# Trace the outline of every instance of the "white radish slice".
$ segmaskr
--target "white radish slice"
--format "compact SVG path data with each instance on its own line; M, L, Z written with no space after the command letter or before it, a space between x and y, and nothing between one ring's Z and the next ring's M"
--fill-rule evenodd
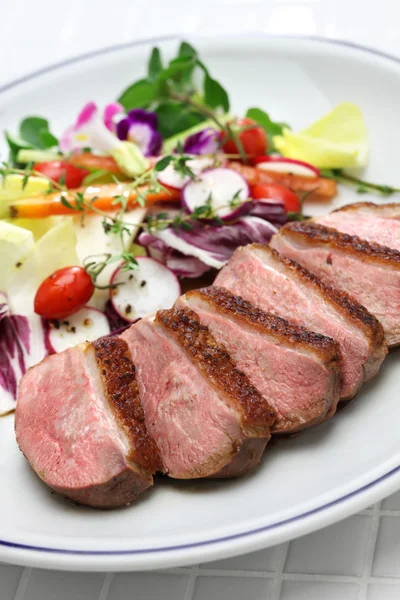
M171 308L174 303L181 293L180 285L177 277L171 270L153 258L147 257L136 257L140 269L133 271L125 271L120 267L114 272L110 284L119 286L111 290L111 300L114 310L124 319L128 322L132 322L150 315L161 309Z
M280 157L275 158L271 157L270 159L259 163L255 166L259 169L266 171L280 173L288 173L305 177L320 177L320 172L314 167L307 163L293 159L288 159Z
M206 205L211 199L211 207L216 215L223 220L229 220L239 217L243 209L243 204L249 197L250 191L247 183L241 175L232 169L224 168L215 168L204 172L194 181L190 181L184 188L182 192L182 203L188 213L193 213L198 207ZM233 207L229 206L234 198L241 203L237 206Z
M192 179L187 175L184 176L176 171L173 165L169 164L165 169L158 174L157 179L163 185L177 189L181 189ZM186 165L195 175L199 175L203 171L213 166L214 162L212 158L195 158L187 161Z
M62 321L48 322L48 326L46 338L46 345L50 353L58 353L85 341L93 341L110 333L110 327L107 318L104 313L97 309L86 306L74 314Z

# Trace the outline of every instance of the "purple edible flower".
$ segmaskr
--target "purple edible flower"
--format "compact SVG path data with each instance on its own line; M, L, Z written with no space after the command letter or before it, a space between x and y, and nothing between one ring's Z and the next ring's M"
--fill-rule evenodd
M219 135L218 131L212 128L207 128L186 138L183 147L183 152L189 154L202 155L215 153L219 146Z
M161 135L157 130L158 119L155 113L141 109L135 109L128 112L125 118L121 119L116 125L116 131L117 135L120 140L128 140L135 143L145 156L154 156L160 153L162 143L162 139Z

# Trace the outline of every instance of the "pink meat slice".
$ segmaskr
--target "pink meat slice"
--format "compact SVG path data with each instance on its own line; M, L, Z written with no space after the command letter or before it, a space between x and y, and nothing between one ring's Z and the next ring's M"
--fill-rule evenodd
M123 422L123 415L116 412L107 397L110 390L104 383L103 374L107 375L107 364L100 370L96 353L101 350L92 344L86 343L49 357L27 372L21 382L16 409L15 426L18 445L34 470L46 484L65 497L80 503L103 508L108 508L128 504L152 484L152 462L158 464L159 458L136 459L129 429L130 425L136 426L132 415L127 429ZM126 361L122 366L124 373L115 373L116 379L124 377L124 385L120 385L119 381L111 381L115 391L123 400L125 393L135 393L134 368ZM127 347L122 341L109 339L105 344L109 362L115 354L119 362ZM142 424L138 424L142 431L142 436L147 437ZM152 451L151 444L146 446L146 451Z
M400 203L381 203L377 204L372 202L359 202L357 203L348 204L334 211L334 212L360 214L366 214L381 218L394 219L400 219Z
M137 375L141 398L149 431L159 448L165 471L173 478L194 478L216 476L238 476L258 462L270 436L270 425L274 419L273 410L241 373L235 369L226 350L217 344L208 331L197 322L193 311L158 311L157 316L142 320L123 333L121 337L127 342L137 369ZM237 395L227 377L240 379L238 386L243 390L243 396L252 401L256 416L245 412L238 402ZM216 366L204 371L204 361L209 359ZM221 386L221 376L225 379L226 389ZM178 332L180 337L174 337L173 331ZM187 340L187 344L182 343L182 339Z
M375 242L381 245L400 250L400 220L381 217L373 214L355 211L338 211L325 216L312 220L321 225L329 227L343 233L359 237L370 242Z
M281 316L296 325L329 337L338 342L342 357L342 384L341 395L343 399L349 399L355 395L364 381L370 379L378 370L387 352L384 342L382 328L376 319L357 303L347 296L322 283L317 277L293 261L287 259L266 245L253 244L238 249L228 263L218 275L214 285L227 288L234 294L244 298L265 311Z
M341 358L339 348L333 340L292 325L283 319L256 308L252 304L222 288L212 287L189 292L177 301L177 306L186 306L194 310L203 324L209 327L215 338L225 346L238 366L273 407L278 416L272 428L272 433L287 433L297 431L318 424L334 413L340 396L341 370Z
M349 294L368 309L382 324L389 348L400 344L400 252L394 249L368 242L358 237L340 233L330 228L311 222L300 222L287 224L271 241L271 246L287 257L298 262L329 284Z

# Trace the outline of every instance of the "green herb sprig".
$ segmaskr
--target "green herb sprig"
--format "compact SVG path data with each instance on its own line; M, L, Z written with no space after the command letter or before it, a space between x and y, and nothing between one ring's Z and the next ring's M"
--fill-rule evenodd
M321 169L321 176L333 179L338 182L350 185L356 188L356 192L360 194L371 192L376 192L382 196L390 196L396 193L400 193L400 189L386 184L378 184L355 177L346 173L341 169Z

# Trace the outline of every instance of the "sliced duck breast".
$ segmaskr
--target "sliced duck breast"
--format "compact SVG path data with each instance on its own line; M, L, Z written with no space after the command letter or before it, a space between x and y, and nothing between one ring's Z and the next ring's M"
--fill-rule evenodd
M345 234L312 222L292 222L283 227L271 241L271 245L282 254L298 262L329 284L351 295L371 312L382 324L389 348L400 344L400 251L363 240L358 237Z
M347 212L368 214L373 216L391 219L400 219L400 203L383 203L378 204L371 202L359 202L346 205L333 211L342 213Z
M166 474L175 478L183 479L215 476L220 477L231 477L240 475L258 463L270 435L270 428L275 419L275 412L242 372L238 370L224 346L216 341L207 327L200 324L194 312L186 309L160 310L156 316L142 320L128 329L121 336L127 343L137 370L137 378L148 429L158 446Z
M301 430L321 422L334 413L340 396L341 372L341 358L338 344L329 338L292 325L282 318L263 311L242 298L234 295L224 288L210 287L188 292L177 301L176 306L187 306L196 312L201 323L208 327L218 342L223 343L237 365L274 408L277 418L272 428L272 433L287 433Z
M226 267L221 270L216 279L215 285L226 288L234 294L242 297L263 310L279 315L298 326L303 326L310 330L329 337L338 342L342 356L342 384L341 395L343 399L350 399L356 394L364 381L370 379L378 370L387 352L382 328L378 321L362 306L346 294L342 293L323 283L311 273L293 261L287 259L266 245L253 244L237 249Z
M351 235L356 235L361 238L370 242L374 242L394 249L400 250L400 220L380 216L371 212L347 211L336 211L326 216L313 219L313 222L336 230L343 233Z
M101 508L112 508L130 503L153 482L152 474L162 467L155 441L148 435L135 377L135 368L131 361L127 345L123 340L116 338L104 338L92 343L81 344L58 354L50 356L27 372L22 379L16 406L15 425L17 440L20 448L36 473L44 482L59 494L78 503Z

